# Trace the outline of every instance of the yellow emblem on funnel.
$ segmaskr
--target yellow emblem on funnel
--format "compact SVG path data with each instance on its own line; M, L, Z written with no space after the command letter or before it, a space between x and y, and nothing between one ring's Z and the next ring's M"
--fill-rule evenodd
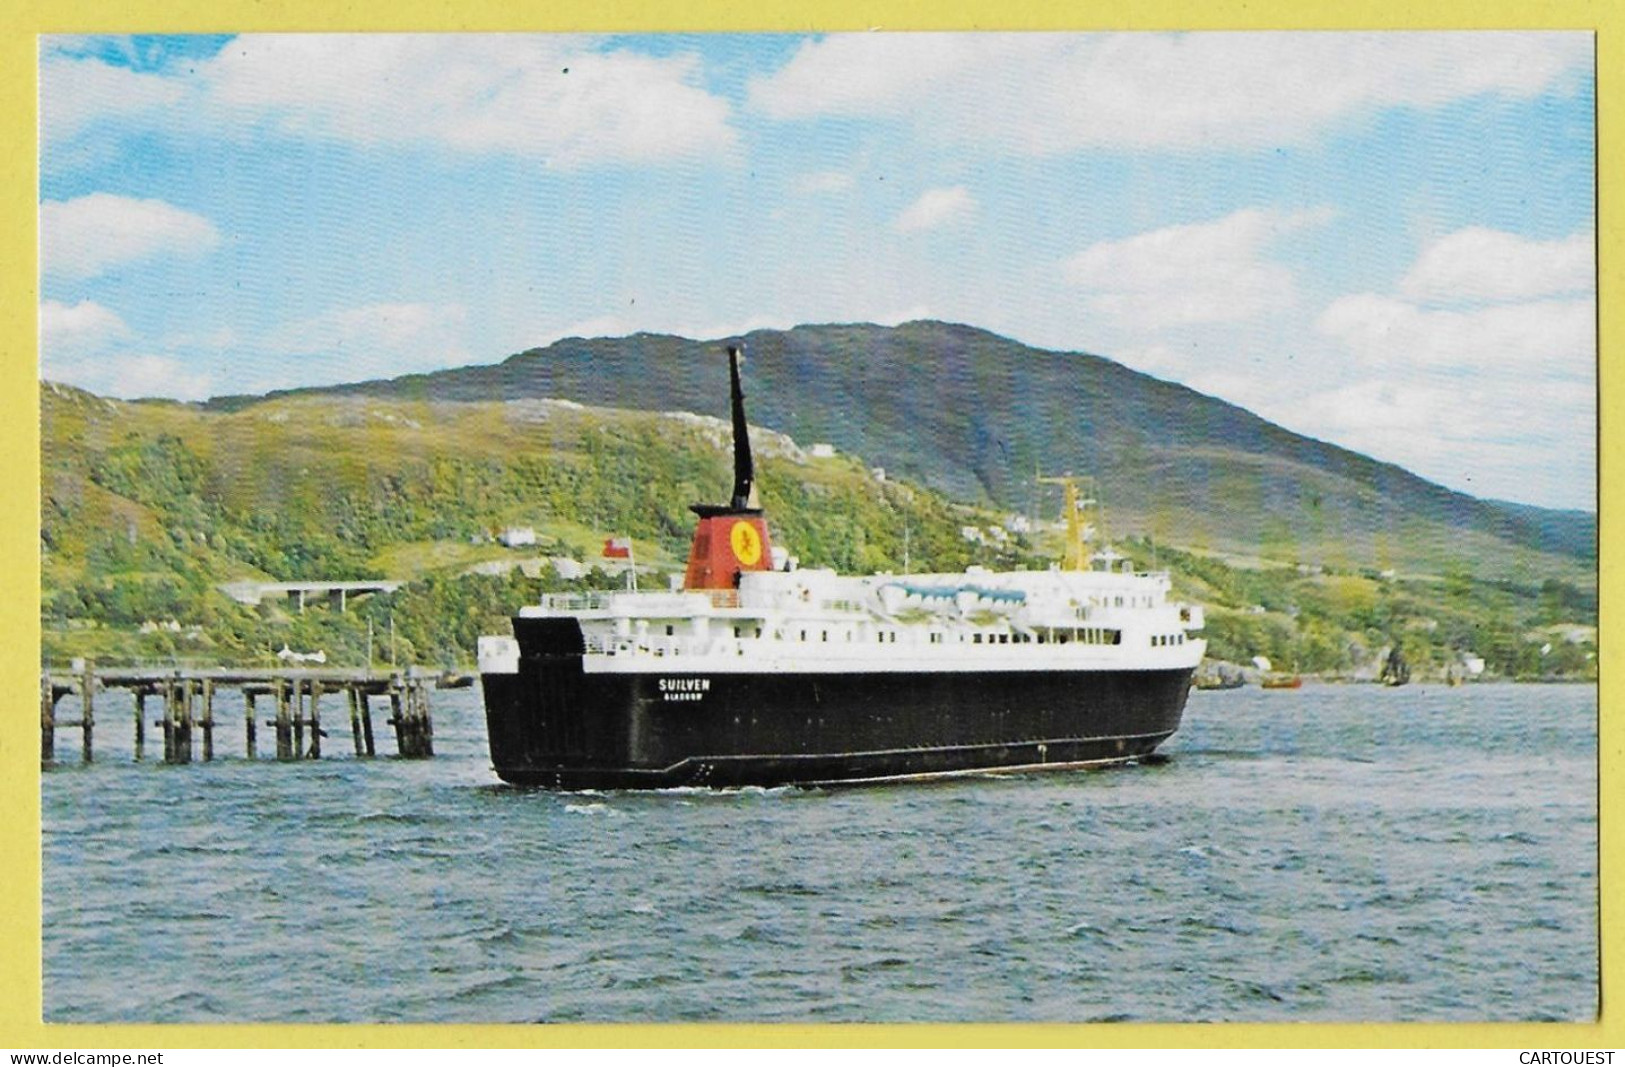
M760 534L751 523L741 521L734 524L730 531L730 542L733 553L740 563L746 566L753 566L760 560L762 545Z

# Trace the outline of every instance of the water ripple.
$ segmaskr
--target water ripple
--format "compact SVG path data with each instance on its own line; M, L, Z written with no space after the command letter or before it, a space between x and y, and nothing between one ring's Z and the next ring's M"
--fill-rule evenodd
M1591 1019L1597 1010L1595 691L1576 687L1465 687L1446 700L1420 686L1397 692L1322 686L1282 723L1280 701L1238 689L1219 702L1196 695L1163 764L1092 774L994 776L918 787L555 793L501 787L490 777L477 691L436 693L436 760L277 763L237 758L176 768L107 760L42 776L45 1012L50 1022L409 1021L995 1021Z

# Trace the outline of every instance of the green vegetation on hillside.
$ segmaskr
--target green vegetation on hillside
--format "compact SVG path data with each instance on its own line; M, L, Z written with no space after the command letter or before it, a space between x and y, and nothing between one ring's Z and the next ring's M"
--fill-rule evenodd
M47 660L91 655L102 661L264 662L281 648L325 651L333 663L364 663L370 634L374 661L467 666L478 634L505 632L510 613L545 592L611 587L625 579L600 568L563 580L547 559L595 561L605 536L631 536L639 563L660 573L680 570L692 528L691 502L721 500L732 480L727 428L714 419L601 409L543 400L465 403L298 396L216 412L170 403L119 403L48 385L42 391L42 626ZM1436 572L1306 564L1290 524L1278 523L1249 560L1176 540L1176 515L1122 544L1139 566L1169 569L1179 594L1206 604L1211 656L1240 663L1262 653L1284 667L1343 675L1370 673L1383 649L1397 642L1424 677L1476 654L1499 676L1595 677L1596 584L1509 567L1497 575L1444 556ZM810 458L785 437L757 432L758 469L775 539L808 564L847 571L960 570L969 565L1044 567L1059 554L1058 533L1014 534L997 546L966 541L962 526L990 527L1008 513L960 504L920 486L878 476L855 457ZM312 601L303 612L285 600L245 607L220 590L229 581L368 579L406 579L398 593L358 596L346 612ZM510 526L534 529L536 545L506 548L494 536ZM1114 530L1136 529L1113 512Z
M511 611L545 591L602 587L623 580L600 569L567 583L539 560L550 556L593 561L606 535L631 535L641 564L680 569L693 523L688 504L718 498L732 482L724 431L708 421L544 404L403 404L375 401L292 400L231 414L209 414L177 404L120 404L50 385L43 392L42 619L47 657L253 660L286 646L363 660L368 620L377 636L393 621L399 655L442 666L469 662L478 632L502 632ZM774 499L775 534L808 565L860 569L901 569L905 525L915 566L959 569L982 557L957 534L967 512L939 496L877 478L850 457L808 460L787 443L764 434L758 448L761 480ZM391 596L365 596L345 615L312 605L300 614L283 602L245 608L218 588L231 580L344 580L372 577L408 578L410 585ZM535 547L504 549L492 536L510 526L537 530Z
M1370 676L1386 649L1397 646L1420 678L1437 678L1460 668L1468 657L1482 658L1492 676L1519 678L1596 678L1597 593L1553 578L1535 587L1479 578L1463 569L1447 577L1348 572L1282 564L1241 569L1217 559L1131 541L1134 558L1142 563L1151 555L1173 574L1176 594L1205 604L1208 657L1240 664L1262 654L1279 668L1335 676Z
M747 334L746 386L753 420L807 443L825 441L900 478L962 500L1015 511L1030 506L1034 470L1093 475L1105 486L1116 525L1216 553L1261 555L1337 569L1368 568L1434 573L1461 561L1491 575L1537 585L1547 578L1588 582L1596 568L1596 516L1479 500L1425 481L1405 470L1286 430L1235 406L1088 353L1045 351L970 326L924 321L886 327L864 324L810 325ZM492 402L548 397L643 411L685 410L722 413L726 377L721 344L640 333L626 338L568 338L499 363L297 392L294 397L370 397L418 403L438 401ZM228 398L210 403L219 410L253 410L259 398Z

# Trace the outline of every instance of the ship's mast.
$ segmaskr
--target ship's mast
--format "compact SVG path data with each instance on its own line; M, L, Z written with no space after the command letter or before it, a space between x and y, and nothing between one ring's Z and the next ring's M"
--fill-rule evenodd
M742 345L729 344L731 408L733 436L734 484L729 505L692 504L691 509L699 518L692 540L683 589L730 592L738 588L741 572L771 569L772 550L767 527L758 498L741 382Z
M1063 487L1063 509L1066 526L1062 569L1074 571L1084 571L1089 569L1089 560L1085 542L1085 525L1082 515L1082 508L1093 506L1096 502L1093 498L1081 498L1079 491L1079 479L1069 474L1061 476L1040 476L1035 479L1039 484L1055 484Z
M729 345L732 422L734 445L735 482L731 504L732 508L738 510L755 510L761 508L754 483L754 471L744 407L744 396L741 383L740 366L743 345Z

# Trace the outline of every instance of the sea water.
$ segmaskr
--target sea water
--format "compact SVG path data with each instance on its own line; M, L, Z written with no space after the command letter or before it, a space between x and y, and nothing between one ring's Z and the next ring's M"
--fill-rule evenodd
M1297 691L1194 692L1164 765L863 788L562 794L502 787L490 770L477 690L434 693L436 758L355 760L344 721L326 742L326 759L294 763L242 759L241 722L217 705L216 761L174 767L130 758L130 725L113 693L98 701L97 762L78 766L76 733L58 735L59 764L43 773L43 961L45 1017L59 1022L410 1021L1590 1020L1598 1010L1596 689L1585 686L1309 686Z

